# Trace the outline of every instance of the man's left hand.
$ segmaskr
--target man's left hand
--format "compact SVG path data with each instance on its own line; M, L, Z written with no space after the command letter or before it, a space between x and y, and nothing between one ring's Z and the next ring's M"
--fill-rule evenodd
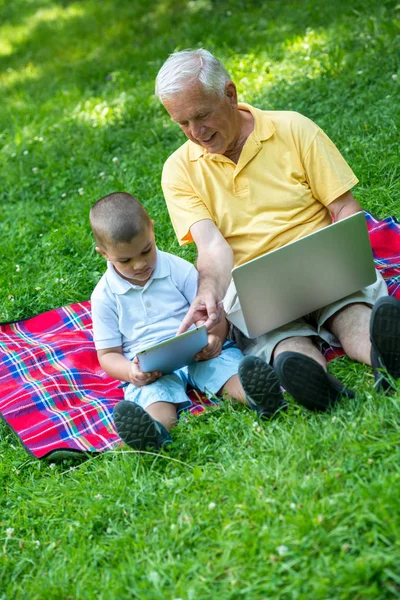
M195 357L195 361L200 361L209 360L216 357L220 354L222 349L222 345L221 341L219 337L213 334L208 334L208 342L207 346L200 351Z

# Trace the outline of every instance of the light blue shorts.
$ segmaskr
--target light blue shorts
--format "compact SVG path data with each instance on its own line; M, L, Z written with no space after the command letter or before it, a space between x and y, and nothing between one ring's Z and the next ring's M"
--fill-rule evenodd
M188 366L162 377L150 384L142 387L137 387L130 383L123 387L125 400L135 402L144 409L155 402L166 402L176 404L178 412L191 406L191 402L186 393L188 385L206 394L207 397L215 396L229 379L238 373L238 365L244 354L230 341L224 343L221 354L217 357L206 361L195 362Z

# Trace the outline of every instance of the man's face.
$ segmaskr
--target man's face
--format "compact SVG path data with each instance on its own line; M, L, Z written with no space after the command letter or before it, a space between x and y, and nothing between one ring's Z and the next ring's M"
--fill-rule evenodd
M164 106L174 122L178 124L188 139L204 148L210 153L224 154L228 149L232 147L239 134L236 88L232 82L227 82L223 96L207 93L201 85L197 83L175 94L170 98L163 101Z
M153 227L153 222L145 230L137 235L128 243L109 244L105 249L96 248L96 250L112 263L116 271L125 279L136 285L144 286L151 276L155 268L157 258Z

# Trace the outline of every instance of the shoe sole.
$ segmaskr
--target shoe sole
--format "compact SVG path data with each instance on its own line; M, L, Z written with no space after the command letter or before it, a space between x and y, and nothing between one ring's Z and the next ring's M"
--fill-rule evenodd
M148 447L153 448L159 448L158 439L158 433L154 421L151 416L138 405L134 403L126 401L120 401L114 409L113 417L116 430L120 438L128 445L132 448L140 450L144 450Z
M240 362L238 371L239 379L246 394L250 407L257 411L261 418L269 418L287 406L280 389L280 384L277 376L272 366L268 364L260 358L253 356L246 356Z
M298 353L286 352L278 356L275 362L275 368L279 378L286 391L300 404L311 411L316 411L323 412L332 407L343 394L334 387L330 381L328 373L323 369L321 365L309 357Z
M384 369L393 379L400 379L400 303L391 297L386 297L378 300L374 308L370 328L370 334L374 358L372 360L375 374L378 384L383 384L384 375L376 369ZM386 382L386 386L391 387L390 382Z

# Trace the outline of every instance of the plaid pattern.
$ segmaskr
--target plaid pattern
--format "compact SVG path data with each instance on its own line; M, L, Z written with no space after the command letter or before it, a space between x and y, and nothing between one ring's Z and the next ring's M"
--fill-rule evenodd
M92 337L92 326L89 302L83 302L53 310L29 319L0 326L0 415L19 437L27 451L37 458L42 458L56 451L100 452L115 448L120 442L113 427L112 414L114 406L124 396L118 382L105 375L98 363ZM400 224L391 217L380 222L366 212L367 221L376 264L386 280L390 294L400 297ZM202 411L209 402L192 393L193 406L191 411L195 413ZM341 354L328 347L325 354L328 360Z
M99 452L117 447L120 442L113 425L112 414L114 407L123 397L119 382L109 377L101 370L93 343L90 305L88 301L52 310L29 319L0 326L0 413L4 420L16 433L28 452L38 458L48 456L55 451ZM189 410L195 414L203 411L205 406L213 403L191 391L193 405Z
M393 217L389 217L380 221L376 219L370 214L365 211L371 244L373 251L375 264L386 281L390 295L400 298L400 270L399 266L400 260L400 243L399 239L400 229L400 222Z
M388 288L389 294L400 299L400 222L393 217L388 217L382 220L378 220L365 210L364 212L367 223L369 234L375 265L384 278ZM343 350L326 345L323 349L323 354L328 362L333 359L344 355Z

